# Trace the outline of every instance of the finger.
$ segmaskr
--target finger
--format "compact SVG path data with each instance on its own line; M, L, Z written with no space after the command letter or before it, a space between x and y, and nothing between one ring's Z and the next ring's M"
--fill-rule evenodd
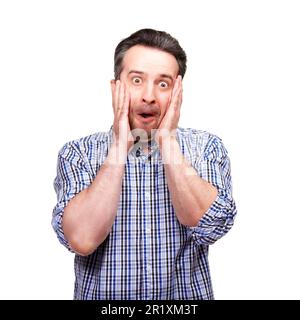
M176 80L172 94L171 102L170 104L170 108L177 109L179 102L180 99L179 98L180 93L182 90L181 76L178 76Z
M177 77L175 81L174 86L172 90L171 99L172 100L178 88L179 84L179 78Z
M183 90L182 87L179 93L177 106L177 110L180 111L182 103Z
M120 84L119 90L118 101L118 114L120 117L120 113L121 114L123 110L124 100L124 85L121 81Z
M117 80L116 83L115 94L114 98L115 96L115 113L116 117L118 115L119 103L120 86L120 80Z
M128 91L127 91L124 83L121 83L120 92L120 100L119 102L121 107L120 109L119 118L119 122L120 134L124 137L128 136L128 108L129 102Z
M121 83L120 94L120 102L119 100L120 106L120 116L122 116L123 118L125 111L126 107L125 105L126 93L125 84L123 83Z
M126 87L125 85L124 88L124 93L125 91L124 98L124 113L127 117L129 113L130 98L130 94L129 91Z
M182 82L182 78L183 77L179 76L179 88L178 101L177 106L179 110L180 110L182 103L183 89Z
M182 88L182 77L179 75L177 78L177 86L175 94L176 94L178 95Z
M178 82L179 80L178 85L179 83L179 88L182 88L182 77L180 74L178 77Z
M178 78L176 78L174 84L174 86L173 86L171 94L169 98L168 104L167 111L172 107L175 94L176 88L177 90L178 82Z
M116 111L116 101L115 97L116 87L116 83L113 79L111 82L111 88L112 100L112 104L114 115Z
M176 111L180 111L181 106L182 102L182 94L183 90L181 89L180 88L177 96L176 99L174 106L174 110Z

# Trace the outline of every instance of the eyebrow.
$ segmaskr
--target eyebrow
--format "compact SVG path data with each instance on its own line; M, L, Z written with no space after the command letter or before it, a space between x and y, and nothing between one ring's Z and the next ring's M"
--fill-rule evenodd
M173 82L174 80L172 76L168 74L159 74L159 77L163 78L167 78L171 80ZM145 73L142 71L134 70L132 70L128 72L128 75L132 74L132 73L144 75Z

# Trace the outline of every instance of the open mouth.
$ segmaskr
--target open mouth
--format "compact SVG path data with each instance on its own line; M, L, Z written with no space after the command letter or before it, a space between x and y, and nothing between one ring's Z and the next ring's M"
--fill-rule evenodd
M153 114L147 113L141 113L140 116L142 116L144 118L148 118L153 116Z
M148 113L142 112L144 113L139 113L138 116L139 120L143 123L145 124L152 123L155 119L156 115L153 113Z

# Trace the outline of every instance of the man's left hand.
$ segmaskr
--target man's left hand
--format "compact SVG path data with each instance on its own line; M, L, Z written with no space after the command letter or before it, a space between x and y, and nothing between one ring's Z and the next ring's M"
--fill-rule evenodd
M182 102L182 77L179 75L175 81L174 87L173 87L169 106L163 118L162 119L157 131L155 138L157 142L161 145L163 141L167 139L176 135L176 129L177 129L180 116L180 110Z

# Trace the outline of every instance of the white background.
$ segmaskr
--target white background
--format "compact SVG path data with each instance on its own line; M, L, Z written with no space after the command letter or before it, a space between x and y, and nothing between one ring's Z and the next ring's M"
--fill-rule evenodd
M0 241L1 250L0 277L0 299L72 299L74 278L73 269L73 255L60 245L50 223L56 197L53 187L58 149L66 142L99 131L107 131L112 121L109 80L113 77L113 52L118 42L140 28L149 27L167 31L177 38L188 55L188 67L184 82L184 98L180 126L207 130L221 137L230 154L235 198L239 210L233 229L210 249L210 263L216 299L300 299L299 207L300 155L299 151L300 65L300 1L177 1L173 0L129 1L18 1L0 1L0 93L1 121L0 194L1 198Z

